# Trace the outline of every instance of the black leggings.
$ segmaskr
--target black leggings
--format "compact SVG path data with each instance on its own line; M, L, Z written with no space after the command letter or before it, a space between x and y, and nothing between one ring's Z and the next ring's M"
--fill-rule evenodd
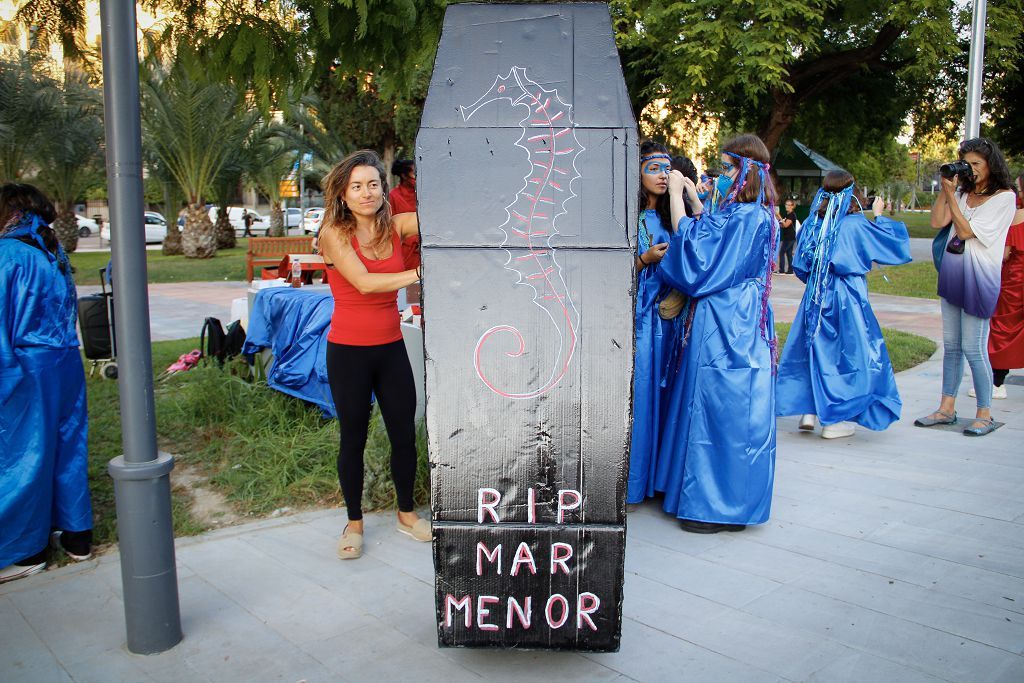
M400 512L414 511L413 493L417 464L415 437L416 390L411 367L403 340L374 346L356 346L327 343L326 363L330 388L340 424L340 444L337 466L340 482L349 520L362 520L361 500L364 480L364 454L371 411L371 393L376 396L391 444L391 469Z
M997 369L993 368L993 382L995 387L1002 386L1005 380L1009 373L1009 369Z

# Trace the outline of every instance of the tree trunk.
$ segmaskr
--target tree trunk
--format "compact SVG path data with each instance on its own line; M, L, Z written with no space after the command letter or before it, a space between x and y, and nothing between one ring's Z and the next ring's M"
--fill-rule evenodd
M792 125L796 115L796 102L792 93L785 93L779 90L773 90L773 104L770 112L759 128L758 134L768 149L770 155L774 152L786 131Z
M270 216L271 220L269 231L269 236L276 237L280 237L285 235L283 212L280 205L280 200L276 201L272 200Z
M395 134L392 127L384 136L382 147L382 161L384 165L386 174L391 178L391 170L396 154L396 149ZM399 179L395 178L391 181L393 182L392 189L397 185Z
M166 235L162 245L162 254L166 256L173 256L182 255L183 251L182 246L182 232L177 223L178 219L176 215L167 214L168 220L168 226Z
M210 220L207 209L200 203L190 205L187 214L182 239L182 250L186 258L211 258L216 255L217 245L217 238L213 224Z
M78 225L77 220L73 211L67 210L61 210L54 221L51 226L65 252L70 253L74 252L77 248L78 240Z
M217 238L217 249L230 249L236 247L236 238L234 229L228 217L228 210L227 206L221 206L218 210L217 220L215 224L215 230Z

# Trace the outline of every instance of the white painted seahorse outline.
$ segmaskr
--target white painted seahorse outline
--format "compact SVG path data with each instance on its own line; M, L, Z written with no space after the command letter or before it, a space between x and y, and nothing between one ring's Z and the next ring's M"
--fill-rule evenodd
M480 360L480 351L486 340L496 332L509 332L519 341L519 349L505 354L513 358L522 355L525 350L525 340L518 329L511 325L496 325L485 331L478 340L474 352L474 366L480 380L494 393L513 399L530 399L545 394L558 384L567 372L576 348L579 314L570 296L551 240L559 233L556 227L558 218L568 213L565 207L569 200L577 197L572 186L581 176L575 160L585 149L576 137L572 117L572 106L561 99L556 90L545 89L527 77L525 68L513 66L507 76L498 75L486 94L471 105L458 107L466 122L482 107L499 99L507 99L512 106L526 106L527 114L520 122L521 136L515 144L526 152L531 166L515 199L505 208L507 219L500 227L504 236L501 246L506 249L507 259L503 267L517 274L517 284L529 286L534 292L533 301L551 320L559 338L557 359L562 359L564 352L564 362L556 362L546 382L540 387L531 391L518 393L505 391L495 386L484 374ZM552 141L568 132L576 146L572 150L572 174L568 183L568 194L562 201L557 213L550 217L550 229L542 252L532 244L534 215L530 216L525 237L529 254L515 258L508 249L510 236L506 227L521 234L509 225L513 222L513 208L529 188L537 167L546 168L546 173L534 199L534 210L547 186L565 192L551 177L556 168L553 158L559 154L553 145L551 151L552 161L547 168L536 162L534 152L523 144L531 130L549 129ZM545 298L559 301L569 336L567 343L560 322L542 302ZM511 265L514 259L528 259L532 256L540 271L527 276ZM557 273L557 281L561 286L560 293L548 276L550 272L539 259L543 255L549 256ZM552 96L565 110L552 117L546 111ZM552 293L539 292L529 280L542 277ZM544 110L546 122L533 122L527 127L527 119ZM565 113L565 128L556 134L552 124ZM516 97L505 93L512 83L522 93Z

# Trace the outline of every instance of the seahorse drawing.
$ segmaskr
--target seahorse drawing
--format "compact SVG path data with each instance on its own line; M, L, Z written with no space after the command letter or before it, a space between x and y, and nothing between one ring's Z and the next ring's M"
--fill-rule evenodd
M481 349L497 333L510 333L519 347L505 354L512 358L520 357L526 351L526 341L518 328L511 324L496 325L485 331L478 340L474 353L474 365L478 377L494 393L512 399L531 399L547 393L566 375L578 341L579 316L564 280L552 242L558 232L555 226L558 218L567 213L565 205L575 197L572 184L581 177L575 162L584 149L575 136L571 105L562 101L556 90L545 89L527 77L525 68L513 66L507 76L498 76L487 92L472 105L459 107L465 122L485 105L496 102L522 108L525 114L519 123L522 133L515 145L526 151L530 165L514 201L506 207L507 220L499 227L505 235L501 245L506 248L507 260L503 266L517 275L517 285L525 285L533 290L533 303L542 309L551 320L558 337L556 360L547 379L539 387L514 390L501 387L490 378L482 365ZM526 247L526 254L514 256L507 246Z

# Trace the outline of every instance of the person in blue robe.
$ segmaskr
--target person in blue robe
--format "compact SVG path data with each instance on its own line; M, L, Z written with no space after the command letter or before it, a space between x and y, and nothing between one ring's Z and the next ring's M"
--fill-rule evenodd
M794 264L795 275L807 284L801 304L783 350L778 373L776 403L778 416L801 415L800 429L814 430L815 415L820 422L824 439L852 436L857 424L880 432L900 418L901 402L881 329L869 304L866 276L874 262L891 266L910 262L909 237L905 224L882 217L882 199L876 199L873 222L866 217L854 192L854 177L845 171L828 172L812 204L810 214L800 234Z
M774 373L775 343L772 312L768 299L776 242L775 195L769 174L768 152L762 141L754 135L741 135L725 145L721 158L723 170L716 183L723 199L716 211L682 218L659 267L664 282L690 296L681 350L667 396L654 489L665 492L664 510L680 518L683 530L699 533L742 530L746 525L765 523L769 516L776 454ZM673 175L669 184L685 187L688 196L696 202L696 188L687 180Z
M84 372L76 329L77 298L69 261L48 224L56 217L52 204L35 187L8 182L0 187L0 311L0 582L21 578L45 568L51 532L55 530L53 540L74 559L87 559L91 554L92 513L87 476L87 413Z
M666 377L666 366L677 319L664 320L659 312L659 305L671 292L671 288L664 284L659 274L659 264L665 255L671 233L672 203L668 194L668 181L672 160L665 146L645 140L640 146L641 162L640 213L638 221L637 254L635 261L637 284L634 314L635 344L633 394L633 420L627 493L627 503L634 504L654 494L654 472L660 433L661 398Z

